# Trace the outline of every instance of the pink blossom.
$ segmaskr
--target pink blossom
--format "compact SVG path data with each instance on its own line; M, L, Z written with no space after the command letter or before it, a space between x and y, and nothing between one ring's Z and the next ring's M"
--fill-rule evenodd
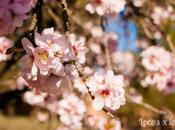
M0 28L1 26L0 36L4 34L13 33L16 27L21 27L23 25L23 21L28 18L27 14L25 13L28 13L30 11L31 7L31 0L1 0L0 3Z
M22 40L22 44L27 53L21 60L21 68L23 72L23 76L29 85L39 91L50 92L48 93L56 94L56 95L61 93L62 88L64 88L68 86L68 78L66 74L65 76L65 69L63 65L64 62L68 61L73 57L69 47L68 47L64 36L58 33L54 32L53 28L47 28L49 29L44 29L41 35L37 33L35 37L35 42L37 46L35 49L32 44L27 38L23 38Z
M5 54L7 49L11 47L12 47L13 43L12 45L12 40L11 42L8 38L4 37L0 37L0 62L3 61L7 60L9 57L9 56Z
M58 111L57 111L60 116L60 118L61 122L68 126L70 127L68 128L77 129L75 130L81 129L82 125L81 121L82 121L84 114L86 111L86 107L84 101L80 99L75 95L73 94L68 94L70 95L65 94L63 98L63 99L58 102Z
M44 29L41 35L37 33L35 36L36 44L40 47L45 47L50 49L54 54L55 58L60 59L61 63L62 62L68 61L73 59L72 54L69 47L68 42L65 37L65 36L57 32L54 32L54 28L48 28Z
M83 37L77 37L75 36L77 35L73 34L68 35L70 36L70 40L72 48L77 58L77 61L82 64L85 63L86 59L85 53L87 52L87 49L84 44L85 44L85 38Z
M156 71L168 68L171 66L171 57L170 53L163 48L161 47L152 46L150 47L141 53L142 58L143 57L142 62L143 66L148 70L151 71Z
M36 34L35 38L35 42L38 47L34 48L29 40L25 38L22 39L22 43L24 48L29 56L30 56L33 61L32 70L33 70L37 71L35 72L36 74L38 70L36 69L39 69L40 74L46 76L46 75L50 75L50 73L52 73L58 76L64 76L64 71L63 62L66 61L70 60L71 57L69 56L70 50L66 45L65 40L63 36L59 34L54 32L53 28L43 29L42 35L38 34Z
M44 91L42 92L47 92L51 94L57 95L61 94L63 89L66 87L68 87L68 78L65 76L57 76L52 74L49 76L43 76L37 73L39 72L35 70L35 67L38 67L32 64L34 64L31 57L26 55L21 60L23 76L26 81L30 87L35 88L37 92ZM31 70L32 69L34 70Z
M154 24L161 24L162 23L169 18L173 17L172 16L173 11L173 7L171 6L166 7L168 8L163 8L159 6L155 6L151 15L151 17L152 17L154 22L156 23Z
M92 14L94 14L96 11L98 15L100 15L111 14L109 15L117 14L124 9L126 3L125 0L89 0L89 3L85 6L87 7L85 7L87 11L88 11Z
M74 82L73 87L76 87L74 88L78 89L78 91L84 94L86 94L88 92L86 87L84 83L81 78L77 78L73 80L73 84Z
M100 110L105 107L109 108L113 110L119 109L121 105L124 105L125 103L125 95L124 97L125 92L123 86L124 88L124 80L122 75L114 75L114 72L112 71L107 71L107 73L100 73L96 72L94 76L87 82L88 87L92 94L95 98L93 101L93 106L95 110Z
M105 9L103 3L104 5L104 0L89 0L89 3L85 6L87 7L85 7L87 11L88 11L92 14L94 14L96 11L98 15L104 15L105 13Z
M45 93L37 94L30 91L28 91L24 93L23 97L25 102L26 102L31 105L39 105L43 104L43 103L45 99L45 97L48 95Z
M175 61L174 54L172 54L164 49L160 47L156 47L152 46L143 52L142 55L143 57L142 62L144 66L147 70L147 73L145 77L141 82L142 86L145 87L152 86L156 86L159 91L162 91L167 94L173 92L175 92L174 90L175 86L175 79L174 81L175 73L175 69L174 65Z

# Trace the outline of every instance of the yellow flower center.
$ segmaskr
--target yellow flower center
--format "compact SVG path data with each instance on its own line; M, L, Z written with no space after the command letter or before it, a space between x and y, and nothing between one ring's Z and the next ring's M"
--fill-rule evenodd
M40 61L43 63L45 63L47 60L49 55L48 55L47 51L43 51L38 53Z

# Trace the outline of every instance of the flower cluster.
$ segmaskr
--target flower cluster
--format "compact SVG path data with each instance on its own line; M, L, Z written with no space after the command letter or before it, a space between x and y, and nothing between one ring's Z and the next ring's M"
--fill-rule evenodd
M96 12L97 12L98 15L113 14L111 15L116 14L117 14L124 9L126 3L125 0L89 0L89 3L85 6L87 7L85 7L87 11L88 11L92 14Z
M94 75L87 83L88 86L90 91L94 97L93 104L94 109L96 110L100 110L104 108L105 107L109 108L113 110L119 109L121 105L124 105L125 103L125 92L123 86L124 88L124 81L123 76L119 75L114 75L114 72L112 71L107 71L105 75L105 73L96 72Z
M84 114L86 111L86 106L83 100L79 99L76 95L72 94L66 95L68 94L65 94L63 99L58 102L58 108L57 112L60 116L60 118L61 122L67 126L70 126L68 127L76 130L81 129L82 125L82 123L81 122L84 116Z
M151 15L151 17L152 17L155 24L160 24L166 20L170 18L170 19L175 20L174 17L173 11L173 7L171 6L166 7L168 8L163 8L159 6L155 6L153 11Z
M5 54L7 49L11 47L12 47L13 44L12 43L8 38L4 37L0 37L0 62L3 61L7 60L9 57L9 56Z
M141 61L143 65L147 70L152 71L158 71L169 68L171 64L171 54L163 48L161 47L152 46L150 47L141 53L142 58L143 57L142 61Z
M85 49L83 45L80 44L83 43L77 40L77 42L74 38L72 43L68 45L69 41L65 38L65 36L56 32L55 33L53 28L46 28L48 29L44 29L41 35L37 33L35 36L35 43L38 47L33 47L32 43L26 38L22 38L22 44L27 53L21 60L22 69L24 78L30 86L35 88L37 90L51 93L56 94L60 94L57 92L61 92L61 89L67 87L68 85L68 74L70 70L71 71L70 67L72 66L68 67L67 66L72 63L68 63L75 60L82 62L80 63L85 62L85 51L84 53L81 51ZM74 56L73 52L77 53Z
M77 60L80 64L84 64L86 60L85 52L86 53L87 52L87 48L85 46L85 37L76 37L76 35L74 34L70 34L69 38L70 36L70 43L71 41L72 48L77 58Z
M143 65L146 69L148 71L146 76L144 80L141 81L141 84L144 86L152 85L156 85L157 88L162 91L167 91L175 86L174 78L175 72L173 62L174 64L174 59L173 54L172 54L164 49L165 48L153 46L151 47L142 52L141 56L143 57L142 59L142 63Z
M31 8L31 4L32 0L1 0L0 3L0 28L1 28L0 32L0 36L2 36L4 34L13 33L16 27L21 27L23 25L23 21L28 18L27 14L25 14L29 12Z

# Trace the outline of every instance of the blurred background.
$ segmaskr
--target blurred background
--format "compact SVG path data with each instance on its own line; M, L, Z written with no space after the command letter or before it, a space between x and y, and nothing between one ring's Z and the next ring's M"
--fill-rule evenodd
M174 103L175 96L174 92L175 88L175 77L171 83L169 82L164 86L166 89L161 90L154 84L147 86L142 82L145 77L149 73L144 67L141 62L142 58L141 53L151 46L158 46L163 48L171 54L172 52L171 59L174 59L175 33L175 0L127 0L124 8L116 15L107 15L101 16L96 13L90 14L86 7L89 1L87 0L67 0L70 26L70 32L85 38L85 45L88 49L86 56L86 62L83 66L86 76L91 76L94 72L95 68L97 70L108 67L112 67L115 71L115 73L124 75L126 84L126 90L130 95L130 96L125 105L115 112L116 117L120 119L122 130L175 130L175 125L158 125L143 127L141 125L139 119L142 118L146 120L174 120L175 123L175 101ZM16 29L14 33L5 37L8 39L9 47L15 46L18 50L9 55L7 59L0 62L0 130L59 130L59 128L62 124L59 119L59 115L56 111L56 103L63 97L59 96L55 97L48 95L37 95L34 91L29 88L24 80L21 76L19 61L21 57L25 54L21 48L20 37L28 30L31 19L31 17L24 22L22 27ZM45 0L40 17L38 29L41 33L44 28L53 27L59 32L64 33L64 22L61 15L62 11L59 0ZM95 112L91 107L92 102L90 96L86 93L81 94L81 83L79 82L76 84L73 80L74 92L85 101L89 111L85 114L91 113L102 116L106 116L105 112ZM82 130L97 130L94 128L90 128L86 123L87 117L84 117ZM165 112L168 114L162 114L151 109L150 106L153 106L157 109ZM4 55L1 51L2 41L0 41L0 59L3 59ZM105 58L110 55L110 65ZM119 130L107 128L101 130ZM27 15L32 16L32 10Z

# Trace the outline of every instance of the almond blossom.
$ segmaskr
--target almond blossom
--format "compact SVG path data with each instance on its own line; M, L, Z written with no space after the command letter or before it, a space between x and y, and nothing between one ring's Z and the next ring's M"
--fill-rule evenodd
M74 78L73 84L73 88L74 86L77 90L78 88L78 91L84 94L88 93L87 89L84 83L80 78L76 78L75 80Z
M0 63L2 61L6 61L9 57L9 56L5 54L8 48L12 47L13 44L12 43L9 39L3 36L1 37L0 38Z
M168 68L171 66L171 57L170 53L163 48L161 47L152 46L150 47L141 53L142 58L143 56L142 61L142 63L145 68L150 71L156 71Z
M31 1L33 0L1 0L0 3L0 28L1 28L0 32L0 36L3 36L1 35L6 34L13 33L16 27L21 27L23 25L23 21L27 19L28 18L27 13L30 11L31 7Z
M164 49L160 47L157 47L153 46L149 48L142 52L143 59L142 60L143 66L146 68L147 72L145 77L141 82L142 86L145 87L152 86L156 86L159 91L164 91L162 92L167 93L174 92L175 83L174 79L175 75L174 60L174 55Z
M77 58L77 61L82 64L85 63L86 59L85 53L87 52L87 49L84 44L85 44L85 38L83 37L76 37L76 35L74 34L70 34L69 36L72 48Z
M91 13L91 14L95 14L93 13L97 12L97 14L101 16L107 14L117 14L124 9L126 3L125 0L89 0L89 2L86 6L85 9Z
M151 17L152 17L155 24L160 24L169 18L171 18L173 14L173 7L171 6L166 7L168 8L163 8L159 6L155 6L152 15L151 13Z
M24 93L23 97L25 102L26 102L31 105L37 105L35 104L39 105L43 104L44 101L47 95L46 93L37 94L33 92L29 91L28 91Z
M63 123L67 126L70 126L68 127L76 130L81 129L82 125L82 122L81 122L86 111L86 106L83 100L79 99L76 95L72 94L65 94L63 98L63 99L58 102L58 109L57 113L60 115L60 119L62 123Z
M67 45L64 36L61 35L55 32L54 32L53 28L47 28L49 29L44 29L41 35L40 34L36 34L35 38L35 42L37 46L38 47L33 47L32 43L26 38L22 38L22 44L27 53L28 54L21 58L21 67L23 74L24 79L26 80L29 85L39 91L49 92L50 93L57 94L61 93L62 88L64 88L68 86L68 79L67 75L65 75L63 63L71 59L71 54L70 49Z
M108 71L105 73L96 72L94 75L87 83L88 86L90 91L94 97L93 104L93 108L96 110L100 110L104 108L105 107L109 108L113 110L119 109L121 105L124 105L125 103L125 92L123 86L124 88L124 80L122 75L114 75L114 72L112 71Z

